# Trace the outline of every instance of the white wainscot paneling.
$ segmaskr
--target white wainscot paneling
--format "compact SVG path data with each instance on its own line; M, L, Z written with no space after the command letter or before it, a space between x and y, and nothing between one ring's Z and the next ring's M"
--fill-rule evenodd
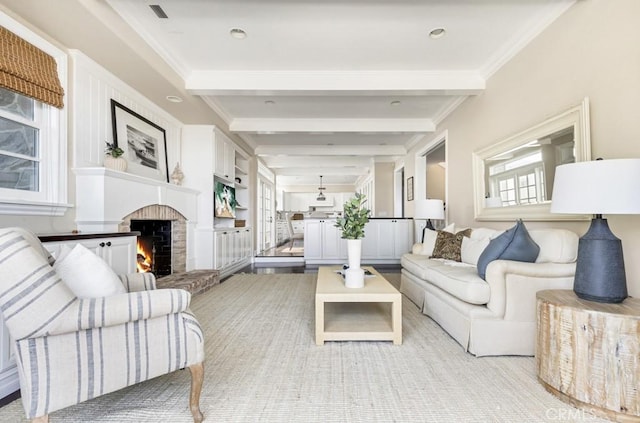
M113 142L112 121L110 100L113 99L165 129L167 142L167 150L169 173L180 159L180 132L182 123L111 73L78 50L71 50L70 54L73 79L72 83L74 88L72 98L74 112L71 121L71 130L74 142L73 151L73 168L103 166L105 142Z

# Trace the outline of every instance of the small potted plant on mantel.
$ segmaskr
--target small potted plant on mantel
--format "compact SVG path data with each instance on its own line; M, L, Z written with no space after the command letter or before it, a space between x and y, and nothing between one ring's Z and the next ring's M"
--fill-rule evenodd
M104 167L120 171L125 172L127 168L127 160L123 157L124 151L113 143L106 142L105 156L104 163Z
M345 271L345 286L351 288L362 288L364 285L364 270L360 267L362 244L362 239L365 234L364 229L369 220L370 210L363 206L367 202L365 194L360 193L356 193L354 197L346 202L343 207L343 217L336 220L335 226L342 230L342 238L347 240L348 263L349 267Z

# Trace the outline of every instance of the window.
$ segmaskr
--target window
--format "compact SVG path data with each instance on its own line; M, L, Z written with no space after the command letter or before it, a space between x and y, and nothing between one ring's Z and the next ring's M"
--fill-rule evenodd
M70 205L66 204L67 196L66 111L52 106L0 86L0 214L33 215L62 215ZM0 12L0 25L53 57L57 63L59 80L64 83L66 79L67 55L15 21Z
M0 87L0 188L38 192L40 186L39 179L41 163L40 149L40 142L42 106L39 102Z
M539 152L532 154L506 161L489 167L489 179L491 191L493 195L497 194L501 199L503 205L532 204L536 204L546 201L542 156Z

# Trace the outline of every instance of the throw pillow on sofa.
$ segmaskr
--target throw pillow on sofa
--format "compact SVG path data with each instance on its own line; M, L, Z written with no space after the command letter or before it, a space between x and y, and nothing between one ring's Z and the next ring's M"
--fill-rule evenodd
M462 242L461 249L461 262L469 264L475 266L477 265L479 258L490 242L490 238L480 238L476 239L472 237L464 237ZM475 229L474 234L475 236Z
M461 250L463 238L471 235L471 229L467 229L456 233L452 233L444 231L438 231L435 244L431 258L441 258L461 262Z
M115 273L104 260L85 247L81 244L77 244L73 249L63 246L58 259L55 262L53 268L68 288L79 298L97 298L109 296L117 294L127 293L121 281Z
M487 266L492 261L500 259L527 262L535 262L540 250L539 246L533 240L530 236L522 220L518 220L516 225L490 241L488 245L479 257L477 266L478 274L482 279L485 279Z
M414 254L430 256L432 255L434 250L437 237L439 231L435 230L429 229L425 227L423 230L423 236L422 243L415 244L412 249L412 253ZM454 223L452 223L441 230L446 232L454 233Z

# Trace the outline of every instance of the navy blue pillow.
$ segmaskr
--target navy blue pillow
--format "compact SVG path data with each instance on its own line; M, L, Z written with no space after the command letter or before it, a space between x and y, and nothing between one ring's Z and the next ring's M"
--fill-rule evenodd
M499 236L493 239L481 254L478 260L477 269L479 276L485 280L487 266L492 261L500 259L527 262L535 262L538 256L540 248L530 236L522 220L518 220L516 225L509 229Z

